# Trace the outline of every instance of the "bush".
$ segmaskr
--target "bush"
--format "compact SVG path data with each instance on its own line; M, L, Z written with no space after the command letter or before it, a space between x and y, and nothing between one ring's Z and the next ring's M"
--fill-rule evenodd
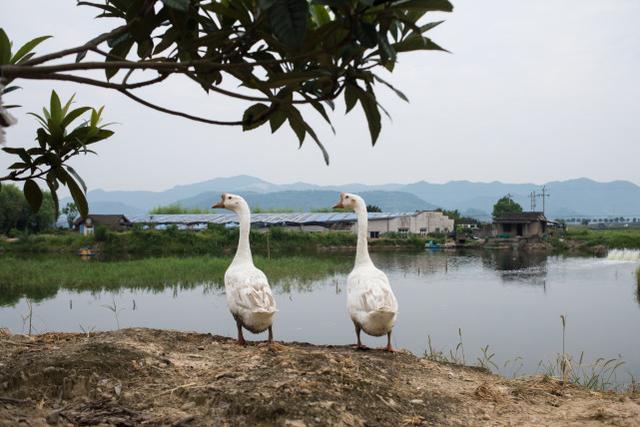
M95 229L94 233L94 237L96 241L101 242L106 242L108 239L109 232L107 228L106 227L102 225L98 225Z

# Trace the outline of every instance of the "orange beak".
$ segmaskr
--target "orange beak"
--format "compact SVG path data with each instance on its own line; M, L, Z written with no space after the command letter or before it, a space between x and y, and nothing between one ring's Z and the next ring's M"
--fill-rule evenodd
M344 208L343 201L344 193L341 193L340 196L340 201L334 206L332 207L335 209L342 209Z
M225 208L224 203L224 199L225 195L224 193L221 197L221 201L216 204L212 205L212 208L216 209L217 208Z

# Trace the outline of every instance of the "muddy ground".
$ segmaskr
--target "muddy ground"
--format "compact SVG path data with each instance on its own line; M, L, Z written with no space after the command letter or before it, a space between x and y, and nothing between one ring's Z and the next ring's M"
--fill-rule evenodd
M326 425L362 426L441 425L601 425L640 426L640 396L595 392L572 386L564 386L556 380L541 377L519 380L508 380L476 369L431 362L403 352L391 354L376 350L356 351L349 347L318 346L296 343L275 344L253 343L243 348L230 339L211 335L147 329L128 329L91 335L51 333L33 337L0 335L0 426L39 425L120 425L226 426L247 425L307 426Z

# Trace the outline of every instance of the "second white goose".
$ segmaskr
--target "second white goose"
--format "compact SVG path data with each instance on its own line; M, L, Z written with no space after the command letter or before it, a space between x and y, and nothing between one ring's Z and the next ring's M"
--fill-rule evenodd
M347 208L355 211L357 218L357 247L354 267L347 279L347 306L349 314L354 324L357 338L357 348L366 349L360 338L361 331L373 336L380 336L387 335L387 351L393 352L394 350L391 344L391 336L398 309L398 305L386 274L375 267L369 255L367 238L368 228L368 215L365 201L358 195L346 193L341 193L339 203L333 208Z

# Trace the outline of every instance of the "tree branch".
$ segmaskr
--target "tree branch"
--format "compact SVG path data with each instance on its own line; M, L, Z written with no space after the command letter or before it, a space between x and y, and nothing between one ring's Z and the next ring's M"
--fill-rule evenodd
M83 45L63 50L38 57L35 57L30 60L25 62L23 65L28 66L32 66L70 55L79 53L90 49L97 46L103 42L113 38L127 31L130 24L128 24L116 28L108 33L104 33L90 40Z
M124 89L134 89L155 84L164 80L171 74L163 74L155 78L135 83L111 83L102 81L73 75L53 73L54 74L40 75L34 75L22 78L26 79L43 80L51 80L68 81L111 89L119 90Z
M209 124L235 126L241 125L244 123L241 121L221 121L213 120L173 110L163 107L154 104L139 97L124 89L118 89L121 93L135 101L149 108L168 114L183 117L191 120Z

